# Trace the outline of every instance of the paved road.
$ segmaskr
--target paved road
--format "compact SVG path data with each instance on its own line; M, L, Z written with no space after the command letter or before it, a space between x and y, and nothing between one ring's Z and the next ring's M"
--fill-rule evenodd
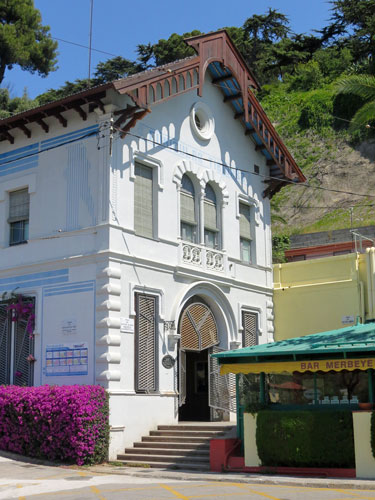
M375 490L356 489L335 487L331 488L284 484L263 484L255 481L251 482L223 481L219 482L211 480L209 474L206 480L199 481L185 480L188 476L182 474L184 480L175 480L180 476L176 471L174 479L168 478L145 477L139 477L129 474L113 474L101 473L82 468L78 469L45 466L19 462L0 457L0 500L7 499L30 500L34 499L59 500L181 500L210 500L214 499L233 500L239 500L243 499L254 500L270 499L275 500L346 500L375 499Z

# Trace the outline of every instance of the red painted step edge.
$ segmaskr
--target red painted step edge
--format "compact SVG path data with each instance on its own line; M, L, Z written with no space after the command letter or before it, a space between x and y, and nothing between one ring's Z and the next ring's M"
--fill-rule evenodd
M262 474L272 474L300 476L350 478L356 478L356 473L355 469L334 468L319 468L297 467L267 467L263 466L255 467L246 467L244 461L244 457L236 456L227 457L228 452L233 448L236 443L237 439L212 439L210 442L210 470L218 472L244 472Z

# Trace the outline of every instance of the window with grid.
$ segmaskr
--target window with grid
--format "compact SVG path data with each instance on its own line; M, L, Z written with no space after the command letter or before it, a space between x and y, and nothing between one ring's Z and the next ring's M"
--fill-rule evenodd
M258 329L257 324L258 322L257 313L244 311L242 313L242 327L243 331L242 346L247 347L253 346L258 344Z
M248 263L251 263L251 244L252 240L251 235L251 217L250 206L244 203L239 202L239 211L240 241L240 251L241 261Z
M157 309L157 299L153 296L142 294L135 294L136 321L136 334L135 339L136 343L135 354L135 391L141 393L156 392L158 389L158 347L156 321Z
M9 212L8 221L10 230L9 245L15 245L25 243L27 242L29 235L29 196L28 189L14 191L9 193Z
M21 386L33 386L33 371L34 365L26 359L30 354L34 355L34 340L28 331L28 318L20 318L12 322L12 311L8 309L9 304L6 302L0 302L0 385L7 385L9 384ZM23 302L31 302L34 306L34 298L29 298Z
M154 237L153 222L153 168L135 162L135 169L134 200L134 229L137 235L152 238Z
M205 190L204 207L204 237L206 246L212 248L220 248L220 235L218 218L217 207L216 195L212 187L208 183Z
M182 240L197 243L197 222L195 202L195 191L193 183L189 177L185 174L182 179L180 198L180 211L181 233Z

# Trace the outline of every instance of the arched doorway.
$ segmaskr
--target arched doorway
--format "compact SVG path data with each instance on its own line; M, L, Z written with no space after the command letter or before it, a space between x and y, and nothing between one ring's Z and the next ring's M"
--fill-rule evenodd
M179 380L180 396L179 421L211 421L211 416L209 401L209 356L213 348L219 344L219 337L217 324L213 312L202 297L195 296L187 301L181 314L179 324L180 341L179 362Z

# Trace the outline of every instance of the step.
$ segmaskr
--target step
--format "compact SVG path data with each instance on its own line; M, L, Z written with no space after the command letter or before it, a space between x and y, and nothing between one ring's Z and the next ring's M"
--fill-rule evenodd
M163 431L158 430L154 431L150 431L150 436L176 436L176 437L180 436L189 437L214 438L225 434L216 431L212 432L206 431L170 431Z
M191 450L176 449L160 448L125 448L125 454L136 454L171 455L179 456L198 457L203 457L208 459L209 455L209 450L205 451L200 451L195 449Z
M118 459L118 461L122 462L126 465L129 465L134 467L138 466L142 467L147 466L151 468L175 469L188 470L202 471L206 471L210 470L209 465L192 463L188 463L162 462L152 461L142 462L138 460L137 461L129 460L124 460Z
M144 442L168 442L181 443L198 444L202 443L203 444L207 444L207 438L203 437L194 437L172 436L163 436L157 435L155 436L145 436L141 438L143 443Z
M176 425L159 425L156 429L164 431L164 430L195 431L205 431L216 432L218 431L223 432L227 432L233 429L235 427L231 425L214 425L210 426L206 425L191 425L180 424Z
M189 463L193 460L190 457L181 455L174 456L172 461L171 456L167 455L158 455L154 454L153 456L141 454L132 454L118 454L118 460L123 461L138 461L142 463L146 463L150 460L159 462L178 463ZM193 462L199 464L197 463L209 464L208 457L194 457Z
M199 443L176 443L176 442L150 441L136 442L132 445L136 448L160 448L167 447L170 449L196 450L200 450L204 451L205 450L209 451L209 445L205 443L207 442L205 439L205 442L201 444Z

